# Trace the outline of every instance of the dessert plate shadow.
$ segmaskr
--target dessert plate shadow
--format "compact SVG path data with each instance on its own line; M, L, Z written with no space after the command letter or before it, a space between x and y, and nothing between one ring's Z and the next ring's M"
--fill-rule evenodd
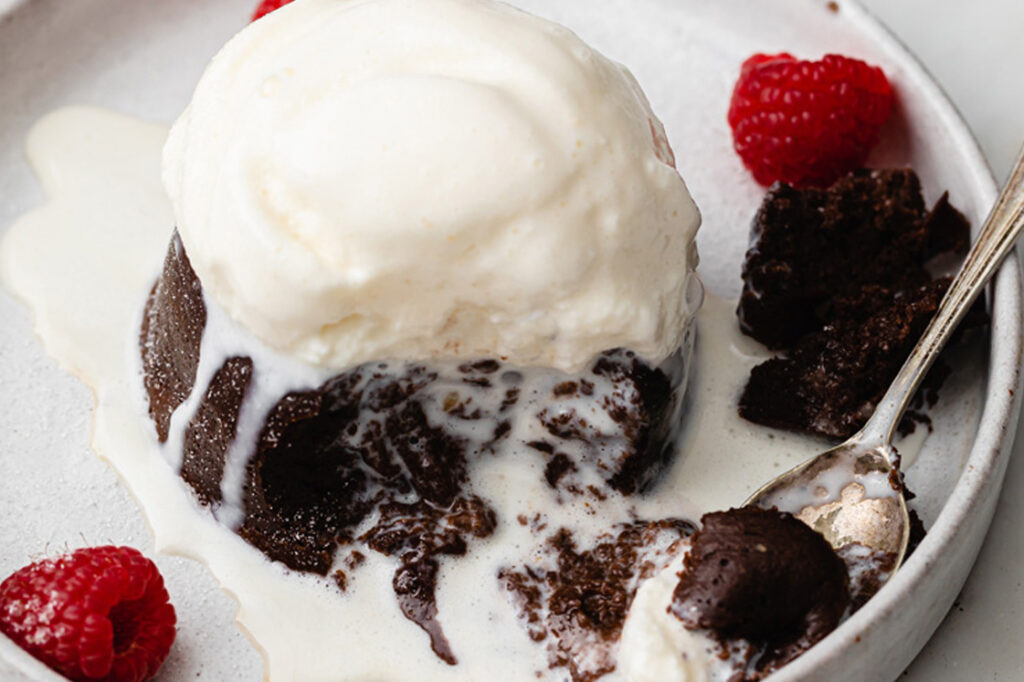
M974 140L956 110L921 65L855 1L780 0L770 3L727 0L520 0L512 3L565 24L607 55L629 66L650 97L669 134L682 173L705 218L698 241L702 257L701 273L708 290L720 296L736 296L749 223L763 194L734 155L725 118L729 95L741 61L754 52L789 52L806 58L837 51L882 65L898 92L898 105L870 166L911 166L920 174L929 204L945 190L977 229L995 197L995 183ZM930 534L897 575L873 600L816 647L770 678L775 682L818 679L838 681L894 680L932 635L966 578L991 520L1015 431L1020 390L1022 294L1020 266L1014 255L1005 263L990 292L991 327L988 336L957 352L957 366L932 414L935 428L906 472ZM66 104L92 104L168 124L185 105L206 62L247 20L256 0L181 0L171 3L140 3L127 0L0 0L0 210L0 231L44 198L23 156L24 138L33 122L52 109ZM145 521L117 477L89 449L89 391L50 361L33 335L26 311L0 290L0 496L0 575L6 575L32 558L71 546L110 543L152 547ZM169 682L198 679L245 681L261 678L259 654L233 624L234 605L199 564L180 558L160 556L158 560L179 613L179 639L157 679ZM0 636L0 678L17 682L61 679ZM736 490L736 505L753 491Z

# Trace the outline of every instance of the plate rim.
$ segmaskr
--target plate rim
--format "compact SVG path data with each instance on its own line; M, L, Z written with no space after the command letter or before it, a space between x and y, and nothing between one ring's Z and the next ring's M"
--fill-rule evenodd
M964 540L971 526L962 523L986 503L990 506L979 528L972 529L982 537L970 554L968 568L972 567L992 518L1012 448L1022 399L1022 357L1024 353L1024 284L1019 246L1006 259L989 288L991 323L989 332L987 380L978 428L961 473L925 539L910 558L874 598L818 644L770 676L771 682L795 682L819 676L822 668L849 655L848 651L867 640L877 623L892 615L919 591L932 564ZM953 137L955 146L968 158L967 172L977 196L988 206L995 202L997 183L975 135L953 101L923 63L896 34L858 0L839 0L841 15L904 68L907 76L941 117L943 129ZM0 662L12 664L15 673L26 675L26 679L41 682L66 680L0 633ZM906 664L916 657L942 621L970 571L966 571L955 590L948 590L948 601L920 645L905 649ZM0 22L5 20L33 0L0 0Z

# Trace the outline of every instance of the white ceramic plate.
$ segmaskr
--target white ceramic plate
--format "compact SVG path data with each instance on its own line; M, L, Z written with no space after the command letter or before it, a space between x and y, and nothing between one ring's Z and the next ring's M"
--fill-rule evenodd
M736 295L749 221L762 194L732 153L725 118L728 96L740 62L754 51L789 51L805 57L834 51L861 57L885 67L899 94L899 105L871 165L911 165L920 173L930 202L945 188L977 228L994 197L993 181L972 138L952 106L916 61L855 3L845 0L833 12L824 0L716 0L522 0L516 4L570 26L586 40L633 69L668 128L680 167L706 219L699 240L704 281L716 294ZM1018 262L1012 258L999 275L993 291L991 337L959 353L956 370L933 414L935 430L907 475L931 533L895 579L868 605L815 648L772 678L776 680L893 680L927 641L959 590L983 540L1003 476L1016 419L1021 347L1021 284ZM43 197L22 156L22 141L33 120L63 104L94 104L167 123L182 109L205 62L247 19L256 0L183 0L143 3L126 0L0 0L0 41L0 230ZM0 512L0 574L5 575L34 557L70 547L111 542L148 548L150 536L136 507L113 473L88 448L89 391L54 366L34 338L25 310L0 292ZM233 605L198 564L171 557L157 557L180 616L179 638L158 679L169 681L204 679L228 682L260 679L260 657L232 624ZM58 678L0 637L0 675L3 679L42 680Z

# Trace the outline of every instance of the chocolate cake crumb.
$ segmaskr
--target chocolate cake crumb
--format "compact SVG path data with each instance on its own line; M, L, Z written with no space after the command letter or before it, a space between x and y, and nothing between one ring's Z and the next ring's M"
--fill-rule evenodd
M615 669L615 647L639 583L652 576L667 565L678 548L680 539L689 536L694 530L693 525L681 519L666 519L652 522L640 521L619 525L615 532L600 536L589 549L580 549L574 536L568 529L560 529L543 544L542 563L502 569L498 578L509 592L531 639L546 643L550 668L566 668L573 682L592 682Z
M916 509L909 509L910 529L910 533L905 558L911 556L926 536L927 532L923 521L918 513ZM910 492L904 487L905 493Z
M560 480L567 474L576 470L576 466L565 454L559 453L553 456L548 462L545 468L545 477L550 487L557 488Z
M344 561L344 566L350 570L354 570L363 564L367 557L361 552L357 550L352 550Z
M496 372L500 369L501 365L497 360L491 359L483 359L477 361L461 364L459 370L465 373L471 373L492 374Z
M821 639L837 626L851 601L845 564L822 536L788 513L754 507L745 507L707 514L701 519L702 527L693 537L669 610L688 628L708 630L721 641L741 638L762 649L753 665L756 674L752 679L784 665Z
M198 366L202 333L206 323L206 309L199 280L191 266L176 230L172 237L164 263L162 275L154 285L145 305L140 333L140 349L143 373L143 382L149 402L149 411L155 425L159 441L164 443L168 438L171 414L189 396L195 383Z
M566 381L556 385L553 390L553 395L557 397L576 394L578 390L578 384L573 381Z
M839 548L836 552L846 565L850 581L850 590L851 596L850 613L855 612L879 591L895 570L897 556L893 553L875 549L856 543L851 543Z

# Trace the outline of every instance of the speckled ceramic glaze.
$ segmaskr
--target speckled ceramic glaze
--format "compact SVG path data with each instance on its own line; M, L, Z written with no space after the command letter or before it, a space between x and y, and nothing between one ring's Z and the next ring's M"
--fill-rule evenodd
M669 133L682 172L704 216L699 242L704 282L716 295L736 295L749 222L763 193L733 154L724 112L740 61L753 52L787 51L807 58L834 51L864 58L884 67L899 94L897 110L870 165L912 165L921 175L929 203L944 189L977 229L995 196L994 182L971 135L948 100L914 59L854 1L841 1L836 11L823 0L717 0L522 0L514 4L567 25L606 54L628 65L643 85ZM956 352L956 369L932 415L935 429L906 473L931 533L893 581L852 619L771 680L880 681L895 679L933 633L965 580L991 520L1017 420L1021 345L1021 281L1019 263L1013 256L998 275L991 292L992 325L989 335ZM170 122L184 106L204 65L221 44L247 20L255 0L183 0L143 3L120 0L0 0L0 231L43 198L21 151L27 130L43 113L65 104L94 104L155 121ZM34 338L26 311L4 292L0 294L0 511L0 574L5 575L35 556L73 546L111 542L151 547L146 524L116 476L89 451L89 392L57 368ZM183 558L157 557L180 615L179 639L158 679L168 682L198 679L232 682L260 679L260 656L232 624L233 601L219 591L202 566ZM60 679L0 637L0 679L19 681ZM751 491L736 490L736 505Z

